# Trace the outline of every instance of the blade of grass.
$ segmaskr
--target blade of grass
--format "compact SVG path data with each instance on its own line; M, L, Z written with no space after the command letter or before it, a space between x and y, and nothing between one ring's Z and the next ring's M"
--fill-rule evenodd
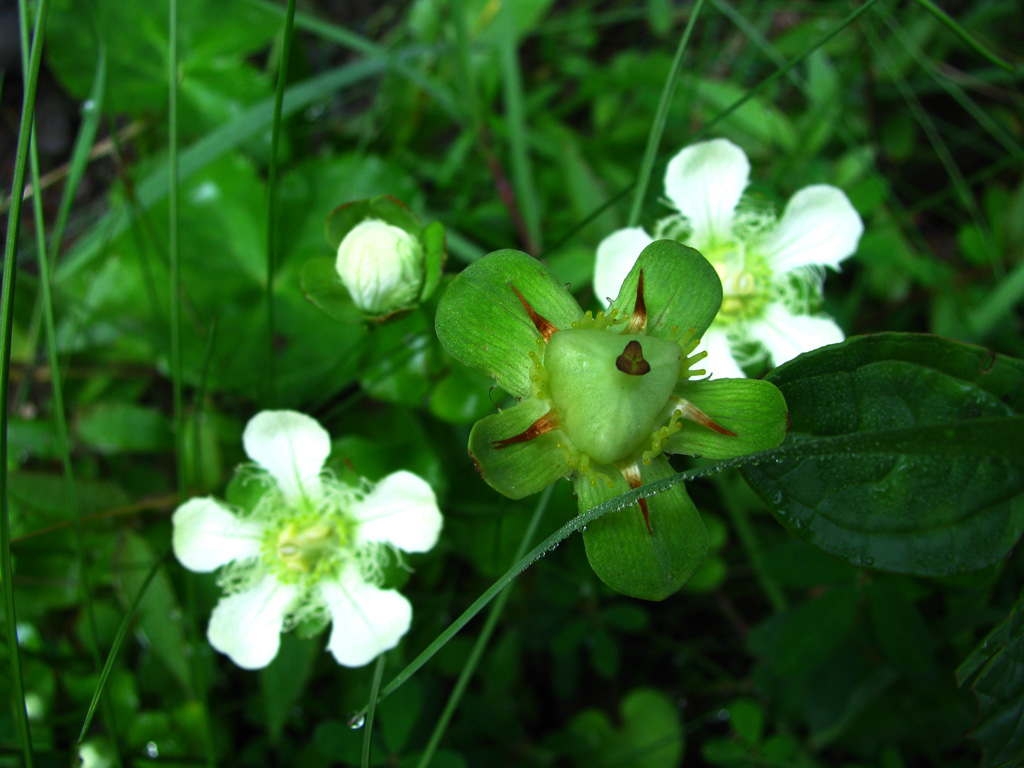
M573 518L541 542L512 566L381 690L379 698L383 699L402 685L428 661L515 578L571 535L605 514L630 507L639 500L666 491L680 483L711 477L727 469L773 463L790 458L862 454L891 456L899 444L897 438L909 439L920 454L948 455L956 454L964 443L964 433L985 435L995 428L1004 431L1024 427L1024 417L982 417L969 422L959 422L955 430L944 424L804 439L775 448L717 462L673 475L626 492ZM889 443L880 440L878 435L885 435ZM365 714L366 708L353 717Z
M697 0L691 12L678 46L667 78L664 85L648 138L641 164L640 170L635 182L633 202L626 227L634 228L638 225L654 164L682 67L682 62L698 17L705 0Z
M440 742L470 680L487 646L500 618L511 591L507 588L496 598L477 639L464 665L424 750L417 768L427 768ZM528 545L533 539L540 522L546 509L555 486L551 485L543 492L516 552L513 558L513 564L525 555Z
M170 295L171 372L174 404L174 442L178 497L180 502L186 497L188 484L186 461L185 432L182 386L181 334L181 284L179 244L179 220L178 207L181 181L178 151L178 0L168 0L169 25L168 42L168 156L167 179L169 241L168 248ZM199 660L193 657L192 671L193 683L201 710L206 764L211 767L216 765L216 755L213 740L213 730L207 702L205 682ZM193 581L189 579L186 600L193 629L195 625L195 601Z
M101 105L103 101L106 81L106 51L102 36L97 35L98 44L96 68L84 118L73 148L69 172L63 192L49 250L46 244L41 194L32 197L37 233L37 254L41 303L41 315L51 383L53 408L56 423L58 448L64 475L65 501L71 517L76 566L88 628L92 642L90 648L94 669L99 672L102 665L99 636L86 563L84 537L71 457L71 446L63 390L63 382L56 339L54 307L50 282L50 265L58 256L63 232L77 188L82 178L97 131ZM119 741L117 723L110 701L104 699L104 722L114 745ZM41 190L35 134L33 126L30 157L33 188ZM28 32L22 16L21 33L23 51L28 51ZM113 756L116 766L122 765L120 750L114 749ZM97 21L92 13L94 26Z
M220 156L266 130L272 121L273 97L262 101L243 111L233 120L212 131L180 153L178 160L178 179L183 181ZM315 101L377 74L387 66L386 60L378 59L345 65L308 79L285 90L281 115L288 116ZM124 231L135 217L117 209L105 215L82 237L72 253L62 261L55 274L58 281L76 274L90 265L93 259L101 254L105 245ZM168 191L168 166L164 163L157 166L135 186L135 199L144 211L165 198ZM434 50L425 46L394 54L404 60L416 58Z
M987 49L972 37L951 17L944 11L929 0L915 0L918 4L935 17L974 51L991 63L1011 73L1015 72L1014 67Z
M78 738L80 744L84 739L94 716L96 708L135 614L142 599L156 575L169 559L170 555L169 550L154 563L134 599L123 618L114 639L102 669Z
M698 129L691 138L691 142L696 142L709 134L715 126L782 77L786 76L815 51L826 44L881 0L868 0L863 5L857 8L846 17L834 28L810 45L797 56L778 69ZM605 204L584 219L558 240L552 251L556 250L569 241L581 230L597 218L607 209L626 196L635 187L636 181L619 192Z
M991 266L999 275L1003 274L1005 267L998 253L989 227L974 195L966 181L953 155L931 117L907 82L892 66L890 58L882 46L881 39L871 23L864 25L865 32L880 64L886 71L934 150L940 162L946 171L964 208L981 235L982 243Z
M433 101L451 117L459 122L462 118L463 114L449 91L440 84L405 64L404 59L385 48L349 30L306 13L295 13L295 27L375 59L384 59L387 69L393 70L411 82L417 85L430 95ZM247 0L248 3L284 17L288 11L280 6L266 0Z
M381 654L378 658L374 671L374 675L371 683L370 704L367 709L363 725L364 731L361 758L361 768L369 768L372 744L372 730L376 708L374 703L379 692L385 662L386 654Z
M295 0L289 0L284 21L283 38L273 107L270 154L268 164L267 195L267 272L265 297L267 314L267 407L274 407L277 399L276 392L275 317L274 306L274 277L276 269L276 212L278 168L277 164L282 118L282 108L293 36L295 15Z
M168 249L170 292L170 370L172 381L177 485L180 500L186 497L187 480L184 464L184 422L182 388L180 293L181 285L179 243L179 231L178 116L177 100L178 88L177 0L168 0L169 23L168 88L168 173L167 177L168 197Z
M6 629L15 725L20 740L24 766L30 768L34 765L33 750L24 693L14 595L8 493L8 441L10 362L13 331L16 260L29 141L31 134L49 0L39 0L34 23L29 65L25 72L25 85L16 151L11 193L11 205L8 216L0 299L0 571L3 575L2 581ZM23 2L19 9L22 14L28 12Z
M694 141L707 135L715 126L749 101L754 98L780 78L785 76L814 52L826 44L878 3L881 0L869 0L857 8L848 15L834 28L813 43L786 64L746 93L696 131L693 138Z
M784 611L788 606L785 594L778 584L764 569L762 551L761 547L750 521L747 508L737 496L736 487L742 481L735 474L727 475L716 475L714 481L722 505L750 561L751 565L763 591L776 612Z
M524 101L524 93L518 53L518 35L515 28L512 4L504 4L499 14L503 30L499 47L499 55L506 115L507 130L510 147L513 185L519 209L522 213L526 231L524 249L532 255L537 255L542 249L540 217L540 199L537 191L529 149L529 140Z
M1024 261L1021 261L1007 274L998 281L996 286L967 316L968 326L980 336L984 336L994 330L999 323L1008 321L1015 308L1019 308L1024 300Z

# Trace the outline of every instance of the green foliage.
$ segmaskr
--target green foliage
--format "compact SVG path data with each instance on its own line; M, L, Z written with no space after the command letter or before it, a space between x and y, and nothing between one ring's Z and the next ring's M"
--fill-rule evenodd
M968 684L977 697L980 710L978 720L972 731L972 736L981 742L984 751L981 765L985 768L1018 765L1024 750L1024 738L1019 725L1024 704L1024 678L1021 673L1024 650L1024 623L1022 619L1022 600L1018 600L1005 620L994 628L972 652L957 670L957 681L962 686Z
M808 354L774 371L769 378L786 397L792 424L788 440L798 455L775 465L747 467L744 474L766 500L777 519L795 535L850 563L898 572L932 576L978 570L1002 558L1024 533L1024 456L1015 435L1019 433L1024 402L1024 362L996 356L986 350L938 338L885 334L855 339ZM858 436L841 454L800 455L801 440L821 436Z
M1024 195L1019 2L863 4L704 3L657 136L651 128L694 4L418 0L412 3L302 3L284 63L284 4L275 0L177 0L178 40L170 41L167 3L53 0L23 5L46 11L43 77L11 64L4 90L10 135L22 95L38 89L39 207L19 230L20 189L3 191L10 242L4 301L10 330L2 523L4 625L17 644L0 644L0 690L25 694L0 712L0 760L47 765L390 766L844 766L1013 766L1023 761L1020 536L1024 528ZM570 468L553 459L525 464L490 446L545 415L525 408L535 331L509 281L555 326L607 307L591 291L596 244L626 222L649 146L653 181L637 204L646 230L666 215L657 178L679 147L719 135L738 143L751 159L750 211L777 210L801 187L828 183L844 189L866 225L856 255L825 276L822 309L854 339L800 356L748 385L688 380L672 390L735 438L688 421L668 446L685 449L644 466L636 489L616 471L611 491L557 482ZM400 584L414 606L411 630L387 656L372 730L348 724L368 703L375 670L340 668L323 650L322 621L286 632L278 658L260 673L238 669L208 645L205 626L221 592L216 576L186 573L169 553L180 463L189 496L213 494L250 513L260 490L242 466L241 429L256 411L284 407L313 413L333 435L331 474L351 481L411 469L434 487L446 519L439 547L387 567L387 585ZM366 323L338 279L324 221L338 207L387 195L404 202L429 255L417 306L382 323ZM646 298L706 325L716 310L710 272L675 273L664 263ZM168 86L177 88L180 295L170 296ZM181 311L183 426L175 432L170 303ZM275 175L268 172L275 77L287 69ZM613 585L663 583L655 604L620 596L593 573L593 562ZM48 350L42 280L50 279L56 338ZM487 482L524 496L555 482L549 502L500 496ZM494 281L468 265L497 250ZM638 275L614 306L630 314ZM37 249L53 255L52 278L36 267ZM489 456L483 481L465 450ZM674 322L651 314L651 327L668 335ZM485 629L472 619L488 603L494 612ZM269 234L277 273L266 274ZM455 313L444 292L471 307ZM72 205L65 227L56 198ZM172 44L180 66L168 83Z

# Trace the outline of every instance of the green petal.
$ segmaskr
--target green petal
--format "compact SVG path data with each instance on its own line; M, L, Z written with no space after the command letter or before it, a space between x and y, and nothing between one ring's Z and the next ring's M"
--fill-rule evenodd
M555 430L523 442L509 444L504 447L496 447L495 443L521 434L547 413L548 406L539 400L531 398L510 408L480 420L473 426L469 441L469 452L481 477L493 488L511 499L519 499L539 491L569 473L566 452L556 444L565 440L563 432Z
M639 504L606 514L586 526L582 534L590 566L606 585L623 594L649 600L662 600L681 589L698 569L706 556L708 545L707 532L696 508L681 483L666 491L646 499L650 529L649 533ZM588 477L579 474L574 481L580 513L629 490L628 484L618 471L611 468L614 473L612 489L602 482L592 485ZM641 465L642 482L649 483L675 474L665 457L657 456L649 466Z
M748 379L718 379L707 381L682 381L676 387L672 394L693 404L718 426L735 434L727 435L688 419L683 420L681 430L673 435L663 449L668 453L701 456L713 459L726 459L778 446L784 438L788 427L788 416L786 403L779 389L767 381Z
M704 333L718 312L722 301L722 286L716 271L698 251L674 241L659 240L644 248L625 280L612 307L618 309L621 316L629 317L634 310L640 271L643 270L644 280L643 294L647 313L647 334L661 338L674 339L674 328L685 334L691 327L698 337Z
M566 328L582 316L582 310L566 288L558 283L540 262L519 251L505 250L494 252L472 264L455 277L440 300L436 316L436 332L441 343L454 358L493 377L506 392L521 398L530 393L529 371L531 364L528 353L537 350L541 335L511 285L522 295L536 312L558 329Z

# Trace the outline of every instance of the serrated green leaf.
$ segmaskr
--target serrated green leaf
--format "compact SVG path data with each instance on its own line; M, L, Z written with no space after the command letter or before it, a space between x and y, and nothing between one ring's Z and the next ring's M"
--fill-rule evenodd
M1024 531L1024 450L1018 437L1024 421L1024 362L991 354L988 350L936 337L905 334L883 334L856 338L800 356L768 375L785 396L793 426L784 446L795 450L774 464L764 463L743 469L744 476L768 504L776 518L795 536L853 564L925 576L946 575L980 569L1002 558ZM815 455L815 436L839 437L825 452Z

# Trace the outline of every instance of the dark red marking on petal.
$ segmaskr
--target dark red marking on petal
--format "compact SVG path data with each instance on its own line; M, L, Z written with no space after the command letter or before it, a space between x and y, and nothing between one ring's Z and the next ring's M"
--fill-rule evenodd
M624 332L627 333L638 333L645 330L647 322L647 312L644 297L644 283L643 270L641 269L639 274L636 300L631 318Z
M681 405L677 410L683 417L725 436L736 437L737 433L731 431L719 425L695 405L691 402L686 400L680 400Z
M631 340L627 344L622 354L616 360L616 368L620 371L629 375L633 375L637 376L649 373L651 369L649 362L644 359L642 347L639 342L635 340Z
M498 450L505 448L511 445L528 441L547 433L557 427L552 412L541 417L521 433L512 437L496 441L492 441L491 445L493 449Z
M642 478L639 469L636 465L632 465L621 470L623 475L631 489L637 489L642 483ZM653 532L650 523L648 506L645 498L641 498L637 500L641 510L646 528L650 536Z
M546 342L548 342L550 338L558 329L545 318L534 310L528 302L510 282L509 285L519 299L526 310L531 320Z

